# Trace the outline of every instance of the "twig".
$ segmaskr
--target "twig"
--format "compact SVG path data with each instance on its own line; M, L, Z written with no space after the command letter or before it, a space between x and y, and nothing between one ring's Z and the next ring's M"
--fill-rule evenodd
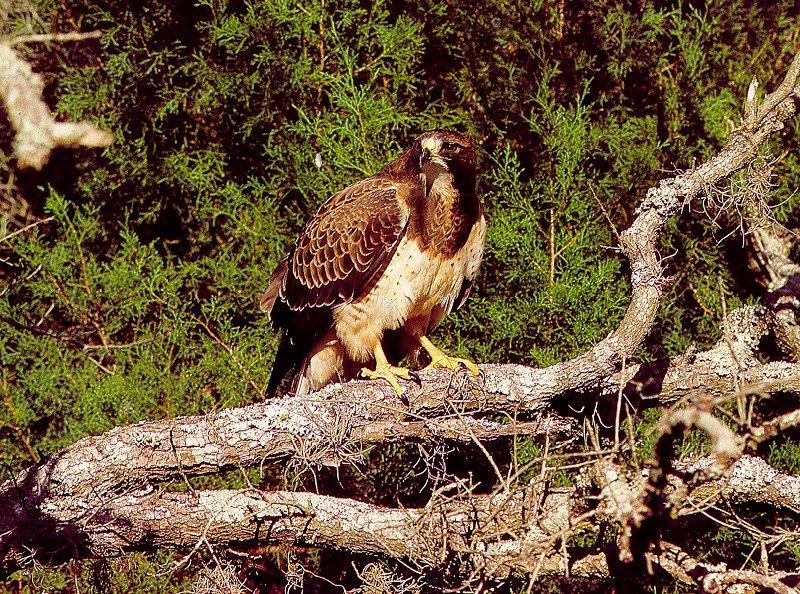
M0 244L10 239L31 229L43 224L53 221L55 217L54 216L50 216L43 219L40 219L31 223L8 234L0 238Z
M103 31L98 31L84 32L53 33L47 34L33 34L13 36L5 39L0 39L0 43L11 46L29 43L66 42L81 41L91 39L97 39L102 37Z

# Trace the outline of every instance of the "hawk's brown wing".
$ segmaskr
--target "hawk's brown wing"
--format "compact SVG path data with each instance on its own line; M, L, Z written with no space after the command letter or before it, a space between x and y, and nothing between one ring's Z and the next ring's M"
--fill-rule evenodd
M398 198L398 193L404 190L399 182L381 177L373 176L348 187L335 195L322 205L273 276L270 286L262 299L262 309L270 310L278 294L292 310L328 306L351 301L370 284L371 280L384 269L404 233L408 219L407 209Z
M296 388L306 356L332 324L331 306L350 301L369 287L375 277L383 272L405 232L409 213L399 197L413 189L396 181L379 176L373 176L342 190L321 206L291 250L277 267L261 300L261 309L270 313L273 324L282 330L282 337L268 386L267 394L274 394L286 374L294 375L292 390Z

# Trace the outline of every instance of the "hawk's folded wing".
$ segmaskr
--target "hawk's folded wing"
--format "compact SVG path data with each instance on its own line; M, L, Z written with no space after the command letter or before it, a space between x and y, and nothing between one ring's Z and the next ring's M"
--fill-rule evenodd
M262 310L271 311L276 298L280 296L290 309L296 311L311 307L331 306L351 301L369 287L385 268L404 234L408 220L408 209L398 197L405 189L400 182L374 175L351 186L334 195L321 206L274 274L261 301Z

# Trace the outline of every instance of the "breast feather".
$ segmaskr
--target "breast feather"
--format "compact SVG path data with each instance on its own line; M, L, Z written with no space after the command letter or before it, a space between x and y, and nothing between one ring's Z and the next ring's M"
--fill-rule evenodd
M403 238L386 268L373 286L353 301L334 307L333 312L337 335L344 345L350 357L357 361L364 361L372 357L372 350L382 337L385 330L394 330L412 320L420 322L414 326L422 331L437 325L445 315L451 311L460 292L465 279L471 280L476 275L482 255L485 232L485 221L482 217L471 232L464 246L451 258L443 258L433 251L423 249L415 239Z

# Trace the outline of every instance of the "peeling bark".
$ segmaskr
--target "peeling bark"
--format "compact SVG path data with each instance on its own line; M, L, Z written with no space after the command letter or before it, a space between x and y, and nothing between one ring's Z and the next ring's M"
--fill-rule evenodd
M787 390L800 390L800 363L782 361L760 362L758 356L759 343L773 330L770 312L762 306L745 306L730 313L723 323L722 337L711 349L701 352L689 352L672 360L660 361L639 365L633 364L614 374L599 386L600 393L609 397L616 396L622 384L625 397L641 399L647 405L660 406L672 404L682 399L710 398L737 393L768 395Z
M114 556L127 550L160 547L189 549L198 542L244 549L266 543L276 546L322 547L405 560L422 570L438 568L453 556L464 557L470 564L496 579L538 571L542 575L560 574L568 567L572 575L588 577L608 574L608 567L593 555L569 557L553 545L569 530L583 503L583 494L576 488L546 489L534 487L488 496L435 497L425 508L402 509L382 507L352 500L300 492L244 490L164 491L149 487L89 503L84 497L49 497L40 504L40 517L27 517L26 536L30 537L34 526L40 529L38 541L26 540L15 545L20 555L34 545L44 561L67 557ZM757 457L746 456L735 462L724 476L709 479L691 494L698 501L713 492L717 498L730 497L740 502L768 503L779 508L793 508L800 504L800 478L782 474ZM612 488L602 500L610 504L597 517L619 518L636 506L644 486L606 463L604 483ZM716 461L712 457L678 465L684 471L704 472ZM597 529L596 521L583 520L583 528ZM695 505L682 507L684 513L698 513ZM6 561L14 550L5 548ZM4 545L12 541L4 534Z

